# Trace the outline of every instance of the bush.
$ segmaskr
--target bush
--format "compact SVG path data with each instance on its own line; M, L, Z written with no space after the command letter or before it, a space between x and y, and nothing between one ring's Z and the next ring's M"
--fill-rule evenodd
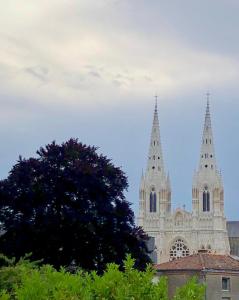
M139 271L134 268L135 261L128 255L124 263L124 272L120 271L119 266L113 263L109 264L102 276L93 271L88 273L80 270L73 275L62 268L58 271L49 265L38 267L36 263L31 263L27 260L22 260L14 266L12 265L3 267L0 272L0 280L1 284L0 295L0 300L8 300L12 299L21 300L76 300L80 299L87 300L162 300L168 300L168 295L167 278L161 277L156 283L154 279L155 275L155 270L149 265L144 272ZM196 279L193 279L185 286L179 289L174 299L177 300L202 300L202 295L203 287L196 283ZM193 297L198 293L197 298Z
M204 299L205 291L205 286L201 284L198 284L198 281L196 277L192 277L185 285L180 288L177 289L174 297L173 300L200 300Z

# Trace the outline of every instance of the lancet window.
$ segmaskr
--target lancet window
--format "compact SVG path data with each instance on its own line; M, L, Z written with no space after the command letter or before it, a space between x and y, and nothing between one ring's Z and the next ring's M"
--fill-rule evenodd
M157 196L154 188L153 187L150 193L150 212L156 212L157 210Z
M209 212L210 210L210 191L209 193L208 188L206 185L203 192L203 212Z

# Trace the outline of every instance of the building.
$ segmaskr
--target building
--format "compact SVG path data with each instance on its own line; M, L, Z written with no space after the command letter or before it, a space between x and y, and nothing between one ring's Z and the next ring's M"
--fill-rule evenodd
M139 197L139 206L138 225L142 227L155 242L155 250L154 254L156 262L165 262L180 257L195 254L201 251L206 251L210 253L224 255L230 255L230 250L229 241L226 223L226 219L224 215L224 194L222 177L217 167L210 113L209 100L207 98L207 103L199 162L198 168L195 172L192 181L192 213L178 207L174 212L171 208L171 191L170 178L166 173L163 158L160 136L160 130L158 117L157 102L155 106L148 158L147 167L141 178Z
M201 253L189 256L164 263L155 266L157 270L157 274L160 276L165 275L168 279L169 297L172 298L175 293L176 288L186 283L192 276L196 276L201 283L205 283L206 287L205 296L205 300L237 300L239 296L239 261L231 256L223 255L217 255Z
M231 254L239 257L239 221L228 221L227 224L227 228L229 239Z

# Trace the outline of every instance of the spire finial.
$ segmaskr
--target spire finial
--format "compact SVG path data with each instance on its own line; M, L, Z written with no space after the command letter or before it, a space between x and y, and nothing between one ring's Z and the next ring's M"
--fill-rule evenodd
M207 102L206 109L205 122L205 126L207 127L211 127L210 112L210 107L209 98L211 94L208 92L206 94Z
M155 98L155 111L157 111L157 105L158 99L158 95L156 93Z
M211 95L209 91L208 90L206 94L207 104L207 112L209 112L209 105L210 107L209 101L210 103L209 99Z
M210 93L208 90L206 94L207 100L207 102L209 102L209 98L211 94Z

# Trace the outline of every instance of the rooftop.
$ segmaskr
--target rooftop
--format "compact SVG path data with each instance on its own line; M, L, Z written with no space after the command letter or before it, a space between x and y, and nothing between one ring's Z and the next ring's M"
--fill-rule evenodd
M225 255L217 255L205 253L199 253L197 254L188 256L173 260L174 261L167 262L160 264L155 265L155 266L158 271L175 270L213 270L224 271L228 270L233 271L239 271L239 257L238 259L231 257L233 256Z

